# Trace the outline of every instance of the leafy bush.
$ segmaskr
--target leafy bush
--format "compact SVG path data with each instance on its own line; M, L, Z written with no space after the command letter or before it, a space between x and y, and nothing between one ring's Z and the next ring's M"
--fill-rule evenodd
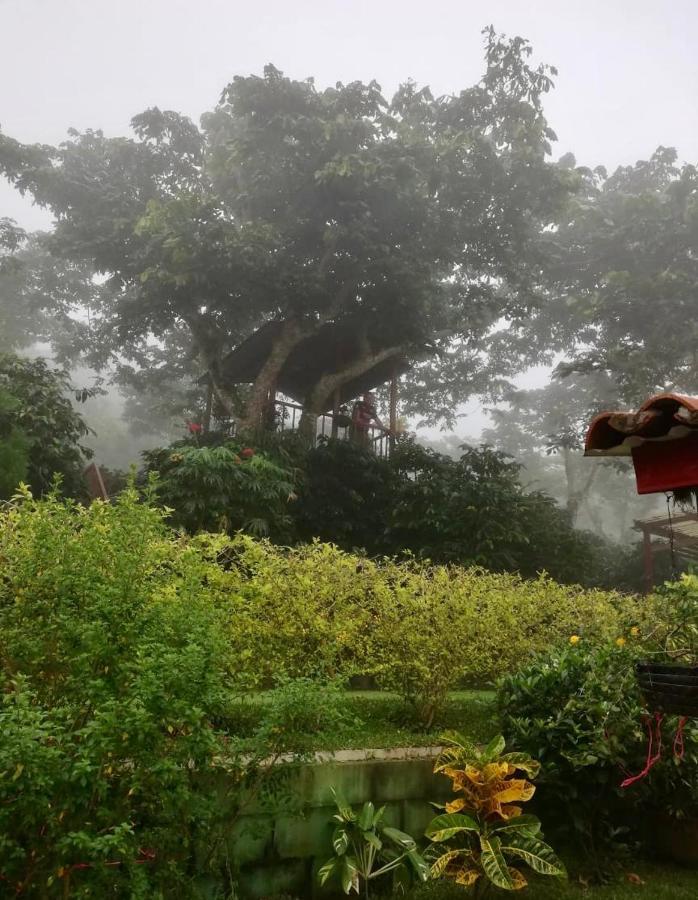
M281 675L293 678L318 676L324 679L340 675L347 677L363 670L371 619L366 602L381 581L377 564L344 553L331 545L315 543L288 550L238 534L230 543L226 555L222 585L235 617L235 627L230 636L233 651L256 676L256 684L272 684Z
M69 396L73 391L66 371L51 368L41 359L32 360L9 354L0 354L0 454L3 454L3 441L10 441L14 447L13 459L23 458L11 479L6 469L2 480L15 482L0 487L8 497L23 477L37 496L49 489L56 474L61 475L63 490L71 496L80 496L84 490L82 474L86 460L93 454L79 442L90 433L81 416L73 409ZM4 453L9 453L6 442Z
M481 751L459 733L448 733L443 736L445 746L433 769L451 778L456 799L445 805L445 813L434 818L427 828L426 835L433 843L430 849L434 859L431 869L432 877L448 876L464 887L474 885L480 897L490 884L505 890L519 890L527 885L526 877L516 865L525 864L538 874L566 877L565 869L550 846L542 840L540 821L534 816L522 813L521 803L530 800L536 790L531 781L539 774L540 764L524 753L504 753L505 741L501 736L495 738Z
M614 844L634 821L648 823L648 814L660 810L679 816L698 812L697 776L698 772L698 729L689 723L685 731L683 760L676 759L670 745L646 777L623 789L619 786L628 775L642 772L647 756L648 734L653 712L645 709L635 677L634 663L647 656L648 645L637 625L617 636L617 640L599 647L572 635L569 647L538 658L513 675L503 678L498 685L498 703L506 736L520 750L536 753L542 764L540 800L557 818L558 826L572 831L574 839L582 842L590 859L601 869L606 865ZM648 616L655 630L676 624L677 606L666 596L651 604ZM667 716L662 726L666 736L674 733L678 724L676 717ZM639 807L644 815L633 816Z
M203 530L233 532L241 529L259 536L270 536L277 540L288 540L292 521L289 511L290 502L295 499L295 472L273 460L265 453L241 443L230 441L210 446L199 446L187 440L176 442L169 447L145 452L146 474L157 473L159 477L158 497L172 510L172 522L192 533Z
M222 845L215 838L221 798L203 779L237 766L232 742L224 742L211 725L224 709L238 667L226 638L229 612L216 601L216 540L194 544L173 535L163 522L163 513L141 502L130 488L112 505L96 502L85 509L52 495L37 501L27 494L0 513L0 852L3 884L14 896L159 896L161 890L179 897L196 896L195 874L213 864Z
M236 621L231 640L234 652L257 677L257 684L272 683L275 675L284 672L288 677L374 675L381 687L396 690L412 705L421 723L430 723L449 690L464 680L481 685L515 669L533 653L566 641L571 633L584 633L589 640L603 640L619 634L625 622L637 618L638 603L630 597L557 585L545 576L529 582L517 576L466 569L387 560L377 563L319 543L286 550L239 535L228 546L220 585Z
M488 447L465 447L458 461L405 439L399 441L389 461L347 441L326 441L301 460L304 476L294 513L300 538L330 541L349 551L362 548L372 555L385 554L400 556L408 554L440 564L480 565L494 571L517 571L529 578L544 570L558 581L596 586L613 584L617 574L612 559L619 551L597 536L575 529L568 513L542 492L526 492L519 480L520 465L503 454Z
M360 893L368 900L370 893L369 882L388 874L394 875L403 869L410 872L420 881L426 881L428 868L418 851L414 837L384 823L385 805L377 810L371 801L365 803L357 814L346 801L335 794L337 813L332 817L335 824L332 840L335 855L319 868L318 877L320 884L324 884L333 877L339 880L346 895L352 892Z
M303 461L304 475L295 512L299 536L304 540L319 539L337 544L348 551L364 549L373 554L391 550L387 538L388 526L398 481L392 464L354 442L339 440L322 441L317 447L309 451Z

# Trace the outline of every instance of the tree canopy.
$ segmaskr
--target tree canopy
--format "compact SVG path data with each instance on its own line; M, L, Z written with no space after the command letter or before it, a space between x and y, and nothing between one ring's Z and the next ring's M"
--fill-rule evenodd
M115 364L122 382L171 381L210 370L218 403L230 414L237 400L219 371L225 352L265 322L283 323L248 396L243 421L253 422L292 348L331 321L355 331L362 352L355 358L323 373L304 402L311 413L326 409L333 389L380 361L405 354L418 363L406 396L412 408L428 408L434 417L449 417L455 405L478 387L476 376L492 377L484 349L488 332L501 317L522 322L539 303L545 247L540 236L553 224L580 177L573 170L548 161L553 135L542 112L542 97L551 87L552 68L529 65L530 45L520 38L506 40L488 29L485 36L486 69L481 82L456 94L439 97L409 81L387 100L376 83L354 82L320 90L311 79L297 82L269 65L262 76L236 77L198 127L180 114L153 108L133 118L133 137L108 138L100 131L75 132L59 147L25 145L0 134L0 169L22 191L53 211L57 220L47 245L56 258L94 270L90 346L80 348L92 364Z

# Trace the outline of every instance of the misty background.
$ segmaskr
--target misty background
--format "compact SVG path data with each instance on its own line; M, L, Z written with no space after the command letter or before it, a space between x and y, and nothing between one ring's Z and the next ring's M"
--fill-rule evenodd
M698 59L693 40L698 24L698 5L685 0L663 5L645 0L522 3L512 0L419 3L390 0L299 0L294 4L272 0L260 5L223 0L120 0L0 0L0 127L19 141L58 144L70 129L102 129L107 136L128 135L131 116L151 106L180 111L196 120L215 104L222 88L235 75L259 73L268 61L292 78L314 77L319 88L340 81L377 79L387 94L408 78L430 86L437 96L476 82L482 70L482 28L491 22L499 32L522 35L532 42L536 58L558 67L555 89L544 98L545 113L558 138L552 157L574 152L579 165L614 167L648 157L658 144L677 147L680 163L698 158ZM82 410L97 436L91 439L99 462L121 468L154 442L151 435L135 433L120 417L121 399L114 391L87 401ZM428 428L418 429L419 438L442 450L454 453L460 442L480 440L492 421L475 399L462 408L463 417L452 435ZM0 216L11 217L27 230L50 228L52 217L4 182L0 183ZM629 509L609 511L606 525L613 537L627 537L632 518L657 509L656 498L634 498ZM549 460L528 474L530 482L558 494ZM551 369L538 366L519 377L516 385L529 389L547 384ZM76 382L90 373L75 372Z

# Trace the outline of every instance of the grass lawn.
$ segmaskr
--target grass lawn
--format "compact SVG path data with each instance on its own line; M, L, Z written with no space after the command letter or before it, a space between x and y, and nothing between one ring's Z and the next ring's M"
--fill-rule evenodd
M332 750L366 748L379 749L399 747L432 745L438 743L439 733L447 729L458 729L476 742L486 742L497 732L497 725L494 707L494 692L485 690L463 690L452 692L432 728L427 730L415 723L413 715L405 706L397 694L380 691L347 691L342 725L329 731L316 730L306 734L298 734L298 728L294 729L296 746L305 750ZM242 736L251 735L260 718L260 711L270 694L260 691L240 701L232 710L229 725L231 732Z
M638 861L627 868L624 875L619 875L618 880L606 885L586 887L571 877L569 881L547 878L530 879L528 888L518 894L502 891L492 891L487 897L505 897L518 896L535 900L603 900L626 900L644 898L648 900L696 900L698 896L698 870L686 869L671 865L645 861ZM472 894L458 886L444 882L433 882L416 889L407 895L410 900L464 900ZM643 883L633 883L628 878L629 872L639 877Z

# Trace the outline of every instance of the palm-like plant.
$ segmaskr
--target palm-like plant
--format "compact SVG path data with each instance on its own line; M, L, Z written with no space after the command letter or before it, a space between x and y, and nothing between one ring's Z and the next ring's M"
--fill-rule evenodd
M366 801L358 814L333 790L338 812L332 818L337 823L332 840L335 856L324 864L317 874L322 885L333 875L338 876L346 895L353 891L359 894L363 885L364 898L369 898L369 885L372 880L408 865L420 880L425 881L428 876L429 867L417 850L415 841L410 835L383 823L385 806L376 810L373 803Z
M541 765L524 753L504 753L505 743L503 737L496 737L482 752L459 734L452 732L443 735L445 747L435 763L435 770L451 778L457 797L445 806L445 813L433 819L425 833L433 843L430 854L432 858L431 877L447 876L464 886L476 885L476 890L483 891L491 884L507 890L522 889L527 883L525 876L512 862L523 863L539 874L565 877L565 868L552 849L542 839L539 820L535 816L522 814L520 803L530 799L536 789L529 779L536 778Z

